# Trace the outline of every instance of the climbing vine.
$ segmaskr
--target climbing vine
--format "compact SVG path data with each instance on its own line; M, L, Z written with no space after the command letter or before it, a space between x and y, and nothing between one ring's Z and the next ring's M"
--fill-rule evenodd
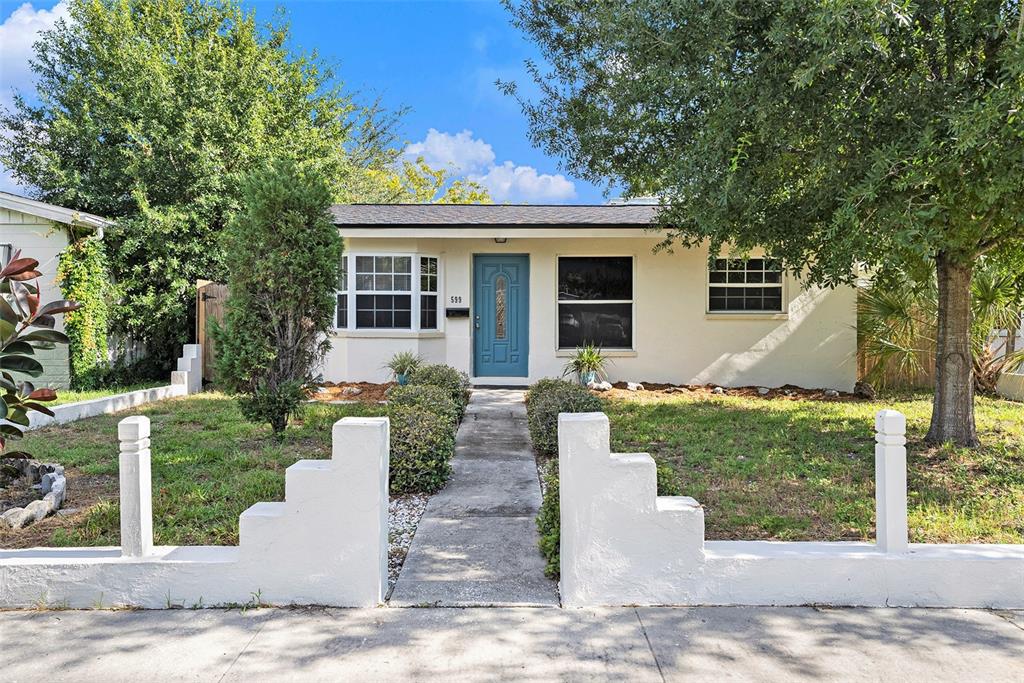
M82 304L79 309L66 314L64 318L65 331L70 340L70 368L72 389L88 389L100 387L109 365L108 357L109 281L104 250L101 242L94 239L79 239L68 246L60 255L58 270L58 280L65 298Z

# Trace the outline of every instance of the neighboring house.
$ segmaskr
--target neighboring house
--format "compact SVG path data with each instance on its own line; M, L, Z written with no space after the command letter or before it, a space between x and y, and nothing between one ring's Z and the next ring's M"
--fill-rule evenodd
M337 205L331 211L346 245L332 345L324 366L325 380L382 381L388 377L383 365L398 351L413 350L430 362L447 363L468 372L477 384L524 384L542 377L559 376L577 345L597 343L611 359L610 379L682 383L852 389L856 379L856 296L853 287L804 290L774 262L752 253L750 260L719 258L709 267L706 249L676 249L674 253L652 253L660 235L646 229L658 207L628 204L592 206L437 205Z
M39 283L43 303L63 298L60 288L56 281L59 255L70 242L71 231L80 236L84 234L102 238L104 229L112 223L103 218L0 191L0 261L6 265L13 253L20 249L23 256L38 259L42 276ZM65 388L69 385L70 371L67 345L57 345L54 350L36 352L36 357L46 369L42 376L31 380L37 386ZM58 315L57 330L63 330L63 320Z

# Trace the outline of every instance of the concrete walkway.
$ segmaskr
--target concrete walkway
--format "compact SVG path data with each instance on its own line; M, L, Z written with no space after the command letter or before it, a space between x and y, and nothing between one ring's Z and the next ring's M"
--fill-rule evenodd
M431 499L420 522L389 604L399 606L553 606L558 604L556 584L543 576L544 562L538 551L535 518L542 498L527 429L523 390L475 389L458 434L452 477L445 489Z
M580 610L542 608L414 609L381 608L356 610L332 609L0 612L0 678L9 683L33 681L281 681L506 681L611 680L646 681L1024 681L1024 614L961 610L765 608L660 608Z

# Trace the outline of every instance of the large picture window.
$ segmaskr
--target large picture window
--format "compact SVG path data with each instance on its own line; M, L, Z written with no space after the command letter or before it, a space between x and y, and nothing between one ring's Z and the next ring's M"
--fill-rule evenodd
M355 329L438 330L439 263L437 257L410 255L381 255L346 254L343 258L337 295L336 324L337 329Z
M752 258L750 259L716 259L709 271L708 312L783 312L783 281L781 264L775 259Z
M631 349L633 345L633 257L559 257L558 262L558 348L571 349L591 343L604 349Z

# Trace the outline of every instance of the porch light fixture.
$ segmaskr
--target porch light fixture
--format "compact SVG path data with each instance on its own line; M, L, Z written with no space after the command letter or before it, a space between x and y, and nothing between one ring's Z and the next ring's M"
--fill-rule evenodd
M494 242L498 244L504 244L507 242L507 238L501 237L496 237L495 239L494 237Z

